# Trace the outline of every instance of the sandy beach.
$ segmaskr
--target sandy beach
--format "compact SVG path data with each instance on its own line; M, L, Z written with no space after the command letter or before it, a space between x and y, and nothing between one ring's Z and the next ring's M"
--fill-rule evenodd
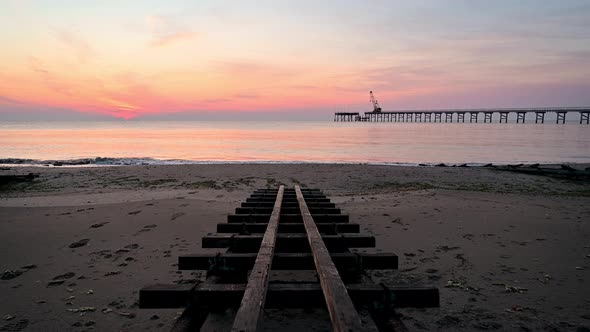
M396 253L400 259L400 271L371 271L373 280L393 282L406 281L436 285L440 289L441 307L432 309L399 309L409 330L508 330L589 331L590 321L590 187L589 181L576 181L521 174L480 167L410 167L316 164L225 165L189 165L98 167L7 167L0 171L0 175L38 173L39 177L31 182L12 184L0 188L0 294L0 331L107 331L168 330L181 310L146 310L138 308L138 289L153 283L191 282L201 277L201 273L176 271L178 254L207 252L201 246L201 237L212 232L255 188L275 188L280 184L320 188L365 232L376 236L376 251ZM269 311L265 321L267 330L290 330L287 323L296 318ZM321 322L307 328L320 331L326 327ZM319 310L319 321L330 322Z

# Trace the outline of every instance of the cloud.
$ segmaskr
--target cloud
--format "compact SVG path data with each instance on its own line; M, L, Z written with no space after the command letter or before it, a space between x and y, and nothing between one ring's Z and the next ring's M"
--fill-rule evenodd
M180 23L179 19L171 16L153 15L145 19L147 28L151 35L149 45L153 47L165 47L173 44L192 40L199 37L199 33L188 27Z
M238 98L245 99L257 99L261 96L254 94L238 94L234 97Z
M193 39L198 37L198 33L190 31L182 31L173 33L170 34L154 35L151 40L149 44L154 47L164 47L172 44L189 40Z
M96 52L80 35L70 30L57 28L54 28L53 31L58 41L64 45L74 50L77 56L80 63L86 63Z
M21 104L21 102L17 100L7 97L0 95L0 104Z
M232 100L233 99L225 98L216 98L212 99L207 99L203 101L208 104L223 103L231 102Z
M29 56L29 68L35 73L36 73L43 83L50 89L60 94L68 95L72 95L71 87L59 81L58 77L50 72L42 61L34 56Z

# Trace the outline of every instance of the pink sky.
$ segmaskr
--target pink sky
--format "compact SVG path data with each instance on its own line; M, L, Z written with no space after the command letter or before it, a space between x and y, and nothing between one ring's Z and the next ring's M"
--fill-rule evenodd
M9 0L0 4L0 116L29 113L50 116L69 112L129 119L170 113L241 112L292 112L311 117L323 117L336 110L369 111L368 91L373 89L385 110L420 108L548 106L589 106L590 68L590 4L585 1L501 1L487 2L442 1L428 4L409 1L372 1L353 4L336 1L262 1L257 3L212 1L128 2L104 1L92 3L80 2L64 6L48 1Z

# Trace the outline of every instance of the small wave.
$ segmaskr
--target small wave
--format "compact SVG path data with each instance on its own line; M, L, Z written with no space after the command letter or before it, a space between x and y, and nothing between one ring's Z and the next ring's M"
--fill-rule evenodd
M0 159L0 165L11 166L61 166L78 167L109 166L159 165L179 165L202 164L322 164L371 165L396 166L435 166L439 165L450 166L457 166L480 167L489 164L488 162L426 162L419 163L397 162L365 161L341 161L337 160L325 161L283 161L261 160L236 161L226 160L195 160L173 159L157 159L149 157L132 158L97 157L95 158L88 158L57 160L46 160L15 158L8 158ZM525 164L533 164L537 163L548 164L560 164L560 162L516 161L514 162L493 162L494 165Z
M162 160L151 158L123 158L101 157L94 158L85 158L61 160L43 160L33 159L11 158L0 159L0 164L9 165L29 165L66 166L105 165L151 165L174 164L188 164L199 163L199 162L187 160Z

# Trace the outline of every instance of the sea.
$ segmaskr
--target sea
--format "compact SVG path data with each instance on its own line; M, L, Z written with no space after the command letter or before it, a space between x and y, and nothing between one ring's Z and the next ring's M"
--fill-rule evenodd
M186 164L213 163L331 163L413 165L423 164L432 165L443 163L450 165L466 164L470 165L536 163L590 163L590 125L571 123L562 124L470 123L383 123L311 121L88 121L40 122L0 121L0 165L51 165L55 163L72 166Z

